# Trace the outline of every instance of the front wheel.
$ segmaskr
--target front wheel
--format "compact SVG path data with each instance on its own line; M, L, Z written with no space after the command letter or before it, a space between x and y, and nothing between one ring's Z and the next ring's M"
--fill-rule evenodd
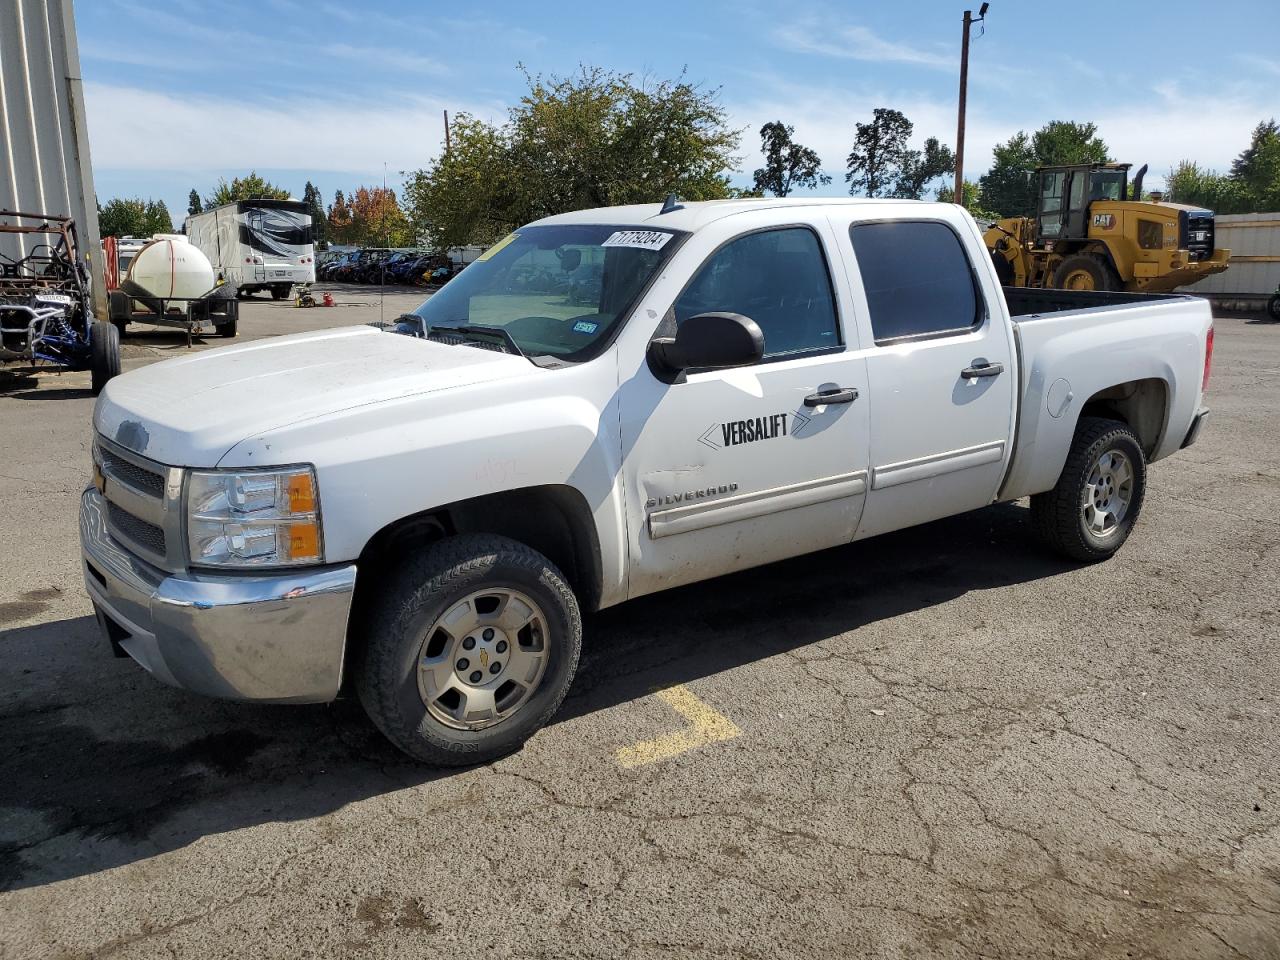
M100 394L107 382L121 372L120 349L120 332L114 324L95 321L91 329L91 348L90 353L91 391L94 396Z
M1075 254L1064 258L1053 274L1053 285L1055 289L1086 291L1110 291L1119 289L1120 284L1111 267L1103 258L1092 254Z
M1126 540L1138 518L1145 496L1146 460L1138 438L1126 424L1103 418L1083 417L1079 424L1065 465L1056 486L1050 491L1031 497L1031 517L1037 531L1046 544L1074 559L1086 562L1097 562L1111 557Z
M432 765L455 766L486 762L515 751L554 715L572 683L581 650L581 617L575 597L557 568L537 551L508 538L491 535L462 535L437 542L411 561L383 588L375 604L362 660L357 667L357 693L371 719L394 744L413 757Z

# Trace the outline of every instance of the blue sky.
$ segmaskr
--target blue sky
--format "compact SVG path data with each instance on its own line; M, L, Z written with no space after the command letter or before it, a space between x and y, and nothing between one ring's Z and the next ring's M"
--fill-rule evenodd
M79 0L76 13L98 197L137 196L163 198L180 221L191 187L207 194L220 178L255 170L299 195L308 178L331 200L335 189L382 182L399 186L398 171L421 167L441 148L443 108L500 121L525 88L517 61L536 73L571 73L580 62L665 79L687 69L690 78L718 88L734 125L745 129L739 182L747 182L759 159L757 128L776 118L796 126L796 138L816 149L835 181L824 193L844 193L843 170L855 125L879 106L897 107L914 122L917 142L933 135L954 146L961 2L835 3L688 0L684 1L432 4L395 0L166 0ZM1117 159L1150 164L1152 186L1182 157L1223 170L1243 147L1257 121L1280 113L1280 6L1273 0L1145 4L1080 0L1067 5L1015 0L994 0L983 35L972 44L966 171L973 177L987 168L993 143L1053 119L1095 120Z

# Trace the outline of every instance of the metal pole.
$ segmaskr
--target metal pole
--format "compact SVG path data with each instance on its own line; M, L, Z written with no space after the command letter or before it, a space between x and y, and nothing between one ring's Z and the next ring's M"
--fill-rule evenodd
M965 206L963 169L966 111L968 60L972 11L966 10L963 17L963 27L959 95L957 142L955 154L956 169L953 202Z
M451 147L450 138L450 128L448 110L443 110L444 120L445 147L447 153Z

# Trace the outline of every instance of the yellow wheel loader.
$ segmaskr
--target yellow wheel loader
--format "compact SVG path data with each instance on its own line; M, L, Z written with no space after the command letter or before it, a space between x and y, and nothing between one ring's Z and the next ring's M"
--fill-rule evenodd
M1007 286L1103 291L1166 292L1227 269L1231 250L1215 249L1214 212L1176 203L1128 200L1130 164L1092 163L1038 168L1037 210L1034 217L1001 219L986 231L985 240L1002 283ZM1135 176L1133 195L1140 198L1146 165Z

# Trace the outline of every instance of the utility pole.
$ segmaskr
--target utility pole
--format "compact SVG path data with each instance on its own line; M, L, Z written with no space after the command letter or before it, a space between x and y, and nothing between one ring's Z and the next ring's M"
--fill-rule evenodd
M970 10L964 11L961 58L958 116L957 142L955 154L955 181L953 201L961 206L965 206L964 189L964 173L963 169L966 117L967 83L970 36L972 24L983 22L990 3L983 2L980 8L978 17L974 18Z
M450 138L450 132L449 117L447 109L443 111L444 122L445 149L448 153L451 147Z

